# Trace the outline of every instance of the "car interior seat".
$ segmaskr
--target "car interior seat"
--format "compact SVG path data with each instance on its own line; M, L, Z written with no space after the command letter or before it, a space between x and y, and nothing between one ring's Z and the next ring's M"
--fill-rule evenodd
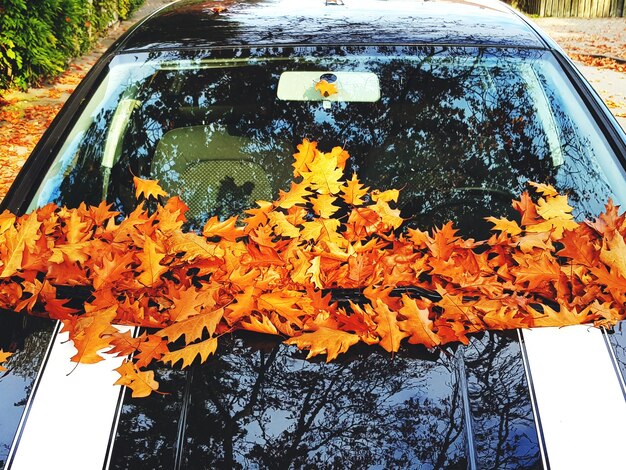
M259 163L258 151L253 140L246 137L230 135L225 128L214 124L175 128L165 133L157 145L151 167L152 177L159 180L162 187L171 195L178 195L189 206L188 219L192 221L203 221L214 215L224 218L239 214L245 209L253 206L257 199L271 200L272 188L266 172Z

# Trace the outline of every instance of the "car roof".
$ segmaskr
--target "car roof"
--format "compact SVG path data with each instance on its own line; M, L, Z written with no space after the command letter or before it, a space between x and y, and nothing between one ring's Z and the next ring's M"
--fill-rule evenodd
M501 2L494 0L262 0L229 1L183 0L172 3L141 22L117 44L115 52L220 47L274 45L288 46L305 45L380 45L384 44L403 45L421 45L425 44L539 48L546 48L546 42L523 18Z

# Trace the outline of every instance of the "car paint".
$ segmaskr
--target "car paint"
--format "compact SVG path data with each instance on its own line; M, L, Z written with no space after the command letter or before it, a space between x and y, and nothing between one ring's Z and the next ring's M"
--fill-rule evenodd
M351 8L332 5L306 10L300 7L286 11L276 1L256 2L255 8L228 3L228 12L215 14L209 10L222 3L193 0L180 2L181 9L166 7L135 27L103 56L72 96L34 151L0 208L23 212L48 167L59 144L81 110L95 83L115 54L164 48L218 48L234 46L315 44L330 45L359 44L424 44L531 47L551 50L589 107L622 164L626 167L626 136L597 94L558 47L520 16L501 4L486 2L416 2L407 7L418 15L427 14L427 29L418 31L415 37L405 33L416 24L395 12L393 25L357 31L363 20L372 21L381 15L371 7L361 16ZM549 328L519 332L530 386L538 431L543 443L541 449L544 468L623 468L622 459L605 448L619 448L620 425L626 417L625 385L615 353L605 332L586 327ZM80 375L91 366L81 366L68 377L49 366L40 374L35 389L49 391L32 395L11 452L12 463L6 468L37 468L44 466L62 468L102 468L107 466L112 438L87 439L93 433L114 429L119 415L120 388L113 387L90 405L59 415L53 434L45 426L49 407L71 410L74 395L87 396L102 392L102 382ZM64 371L72 368L69 361L72 349L57 339L46 361L67 361ZM518 33L512 39L510 30L493 31L494 25L486 20L487 13ZM592 449L588 443L590 436L602 436L603 449ZM610 413L603 413L591 405L600 398ZM466 13L461 21L452 18L458 7ZM468 467L481 467L474 454ZM41 441L46 441L46 452L35 449ZM104 362L101 368L111 371L114 363ZM283 21L268 37L267 28ZM72 429L80 444L67 438ZM178 26L163 33L164 27L171 22ZM201 19L196 16L202 9L209 15ZM79 434L75 432L77 422L82 422ZM51 452L64 460L51 460ZM89 419L85 420L86 408L91 408ZM110 384L111 375L100 375Z

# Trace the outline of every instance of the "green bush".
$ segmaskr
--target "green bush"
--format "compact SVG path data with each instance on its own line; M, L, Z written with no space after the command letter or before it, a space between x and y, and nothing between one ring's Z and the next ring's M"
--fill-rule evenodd
M93 43L95 39L118 19L125 19L145 0L3 0L0 4L0 89L12 87L25 88L61 73L65 68L69 59L86 51Z

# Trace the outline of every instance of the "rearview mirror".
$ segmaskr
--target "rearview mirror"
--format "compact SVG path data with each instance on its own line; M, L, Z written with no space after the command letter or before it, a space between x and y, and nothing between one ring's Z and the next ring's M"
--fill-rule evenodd
M281 73L278 86L277 95L279 99L289 101L326 101L349 102L377 102L380 98L380 84L376 74L369 72L345 72L323 71L290 71ZM322 79L337 86L337 93L325 98L314 86Z

